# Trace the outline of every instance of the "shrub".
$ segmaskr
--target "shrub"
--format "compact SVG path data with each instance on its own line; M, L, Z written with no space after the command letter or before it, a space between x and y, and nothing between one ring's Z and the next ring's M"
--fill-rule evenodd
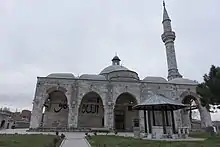
M63 134L61 134L61 139L64 139L65 137L65 135Z
M59 132L57 131L56 130L56 135L59 136Z
M56 147L57 143L61 140L60 139L59 137L54 137L53 141L52 145L53 143L53 147Z

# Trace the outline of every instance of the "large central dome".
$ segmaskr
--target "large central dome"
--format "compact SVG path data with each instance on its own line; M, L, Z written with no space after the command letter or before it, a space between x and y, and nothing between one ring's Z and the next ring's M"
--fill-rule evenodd
M104 75L107 79L112 80L118 80L116 79L125 80L139 80L138 74L136 72L132 71L125 67L121 65L120 66L120 61L121 61L118 56L115 56L112 60L112 65L109 66L103 69L100 73L100 75Z
M111 65L107 67L102 70L100 74L107 74L114 71L123 71L130 70L125 67L120 65Z

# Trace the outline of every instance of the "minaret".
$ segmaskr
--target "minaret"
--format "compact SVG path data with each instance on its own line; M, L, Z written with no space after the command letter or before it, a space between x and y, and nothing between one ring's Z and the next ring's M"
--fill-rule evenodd
M169 17L165 6L165 2L163 0L163 8L164 6L163 15L163 22L162 20L163 28L164 32L161 37L163 42L164 42L166 49L167 60L168 70L168 80L171 80L175 78L182 78L182 76L179 72L177 67L177 63L176 59L174 43L176 36L174 31L172 31L171 23L171 19Z

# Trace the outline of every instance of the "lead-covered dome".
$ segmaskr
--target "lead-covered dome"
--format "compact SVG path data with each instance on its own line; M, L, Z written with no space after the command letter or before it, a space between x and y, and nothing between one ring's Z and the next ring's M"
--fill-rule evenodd
M190 80L191 79L179 78L175 78L175 79L168 81L168 83L177 84L182 84L185 85L183 84L188 85L196 85L200 84L196 81Z
M106 79L111 80L139 80L138 74L136 72L132 71L125 67L121 65L120 66L120 61L121 61L119 57L118 56L114 56L116 57L113 57L112 61L112 65L109 66L103 69L100 73L100 75L102 75L106 77Z
M129 71L130 70L125 67L120 65L111 65L107 67L102 70L100 74L107 74L114 71L127 71L125 70Z
M75 78L73 74L71 73L52 73L50 74L46 77L53 78Z
M94 80L106 80L105 76L101 75L89 74L84 74L80 76L79 79L83 79Z
M157 83L167 83L167 80L165 78L161 77L157 77L147 76L149 77L145 77L143 80L144 82Z

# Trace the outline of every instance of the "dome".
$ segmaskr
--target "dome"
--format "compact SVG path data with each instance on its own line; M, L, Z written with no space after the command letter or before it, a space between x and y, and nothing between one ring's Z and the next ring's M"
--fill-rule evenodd
M105 77L101 75L89 74L84 74L80 76L79 79L84 79L97 80L106 80L106 78Z
M161 77L152 77L148 76L150 77L146 77L142 80L145 82L158 83L167 83L167 80L165 78Z
M51 74L50 74L46 77L53 78L75 78L73 74L71 73L53 73Z
M198 85L199 83L195 81L183 78L176 78L167 82L169 83L176 84L180 84L193 85Z
M103 69L100 73L100 75L106 76L104 77L108 80L115 80L126 81L135 80L139 80L138 74L136 72L132 71L125 67L121 65L120 66L120 61L121 61L118 56L114 56L116 57L113 57L112 61L112 65L109 66Z
M119 57L117 55L115 56L114 56L112 60L110 61L112 61L112 65L109 66L103 69L100 73L101 75L103 74L105 74L103 75L108 74L115 71L131 71L125 67L121 65L120 66L120 61L121 61Z
M120 65L111 65L107 67L102 70L100 74L107 74L114 71L128 71L130 70L125 67Z

